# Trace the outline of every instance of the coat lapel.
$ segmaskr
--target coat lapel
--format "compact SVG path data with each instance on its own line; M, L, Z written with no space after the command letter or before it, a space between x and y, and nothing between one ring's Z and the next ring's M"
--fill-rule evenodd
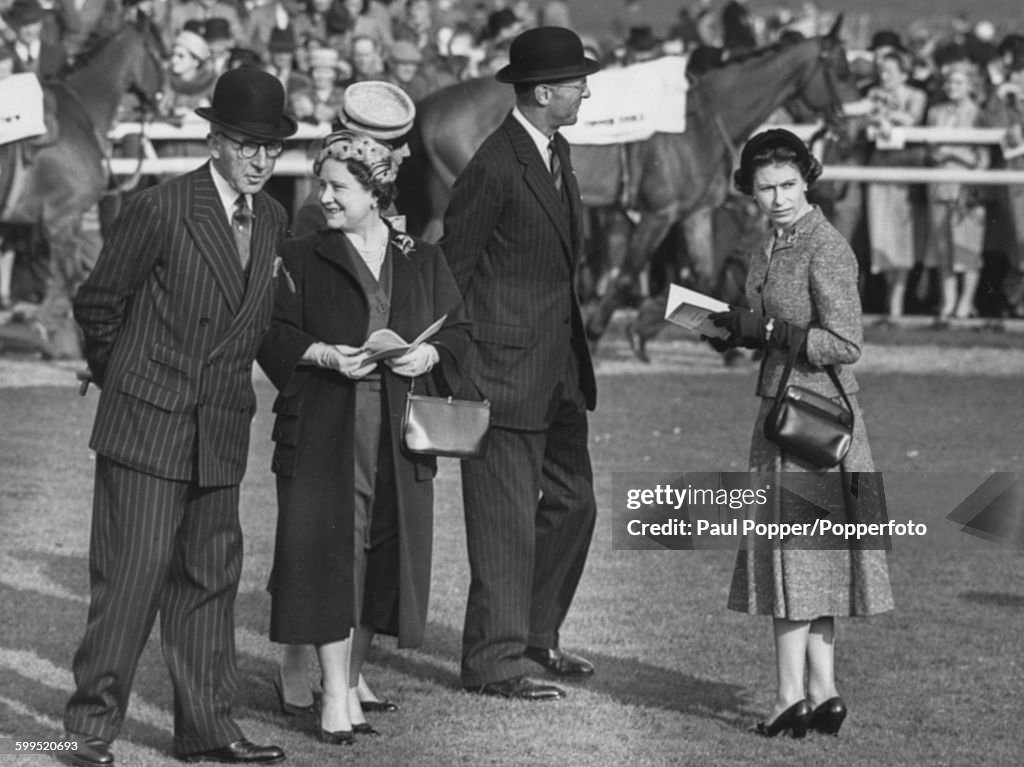
M237 313L245 292L245 281L234 240L207 163L193 174L191 209L185 220L185 224L192 236L194 245L201 253L212 273L232 312Z
M573 261L573 245L570 226L560 194L554 184L549 170L535 145L527 132L510 113L503 126L509 137L516 158L524 167L524 181L552 223L561 239L570 262Z

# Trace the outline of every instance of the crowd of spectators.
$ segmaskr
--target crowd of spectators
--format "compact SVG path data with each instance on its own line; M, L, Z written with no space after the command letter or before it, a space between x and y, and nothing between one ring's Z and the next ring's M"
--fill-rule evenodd
M162 105L164 119L185 121L209 101L216 76L231 66L260 66L279 78L287 90L290 111L303 123L330 123L349 84L374 78L395 83L417 101L438 89L460 81L492 74L506 64L510 40L535 24L573 26L571 3L561 0L0 0L0 48L24 58L36 38L47 48L50 72L37 69L42 77L55 75L53 47L62 49L56 60L74 61L92 37L114 30L127 18L143 16L156 26L163 43L168 77ZM869 164L977 167L1024 164L1023 107L1018 104L1024 74L1024 36L1008 31L1000 37L994 23L959 17L915 23L903 31L873 30L862 20L846 24L843 32L854 73L869 105L853 126L862 150L851 161ZM883 284L882 312L895 319L926 290L923 281L909 292L906 279L926 266L938 277L930 289L940 318L974 315L982 253L998 246L1016 274L1024 258L1024 191L992 187L985 196L962 184L926 187L848 184L846 198L830 201L828 212L859 251L864 269ZM675 25L655 35L641 0L624 0L602 31L581 31L589 55L612 67L667 54L689 52L691 73L695 75L756 47L827 31L835 16L807 2L785 5L744 0L695 0L681 5ZM893 126L927 124L1004 126L1008 137L1002 149L920 146L897 148L885 143ZM1024 314L1024 287L1008 289L1004 310ZM966 82L963 97L949 92L952 72ZM171 149L179 156L189 149L176 143ZM6 68L9 53L0 56L0 72ZM962 107L952 110L947 103L962 98Z

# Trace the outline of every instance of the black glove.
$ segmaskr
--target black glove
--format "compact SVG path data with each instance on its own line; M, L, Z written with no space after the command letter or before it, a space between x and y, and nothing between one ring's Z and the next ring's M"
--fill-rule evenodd
M806 331L801 327L779 319L775 319L772 324L772 330L769 339L769 344L773 347L788 351L795 344L803 344L806 337Z
M726 328L730 334L729 340L733 345L753 349L762 349L767 345L787 351L794 343L802 343L805 337L805 332L801 327L779 319L770 319L759 313L742 309L710 314L709 317L716 326ZM772 328L769 335L767 330L770 322Z
M730 338L708 337L710 336L700 335L700 340L708 342L717 353L722 353L737 346Z
M766 318L762 314L743 309L732 309L732 310L710 314L709 318L715 326L725 328L729 333L728 341L733 345L753 349L762 349L765 344L765 326Z

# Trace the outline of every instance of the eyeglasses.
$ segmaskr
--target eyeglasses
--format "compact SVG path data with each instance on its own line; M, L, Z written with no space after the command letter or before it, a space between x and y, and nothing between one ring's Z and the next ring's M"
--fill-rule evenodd
M585 81L581 83L549 83L545 85L550 88L568 88L582 92L588 88L588 83Z
M284 143L279 141L265 142L241 141L221 132L219 135L230 142L235 145L237 155L243 159L251 159L256 157L262 148L268 158L275 159L281 155L284 149Z

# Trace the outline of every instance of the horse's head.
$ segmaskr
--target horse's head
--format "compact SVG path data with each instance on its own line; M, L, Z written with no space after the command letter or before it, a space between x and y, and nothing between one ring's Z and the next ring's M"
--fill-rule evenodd
M123 88L137 97L144 111L156 112L163 92L165 72L164 64L165 52L157 29L147 17L141 15L132 23L128 24L122 34L125 35L124 44L129 52L123 74Z
M848 63L846 51L839 37L839 32L844 17L840 14L832 28L827 34L814 39L817 49L815 61L804 81L798 86L796 100L812 113L822 115L829 127L838 127L842 126L843 104L855 100L859 97Z

